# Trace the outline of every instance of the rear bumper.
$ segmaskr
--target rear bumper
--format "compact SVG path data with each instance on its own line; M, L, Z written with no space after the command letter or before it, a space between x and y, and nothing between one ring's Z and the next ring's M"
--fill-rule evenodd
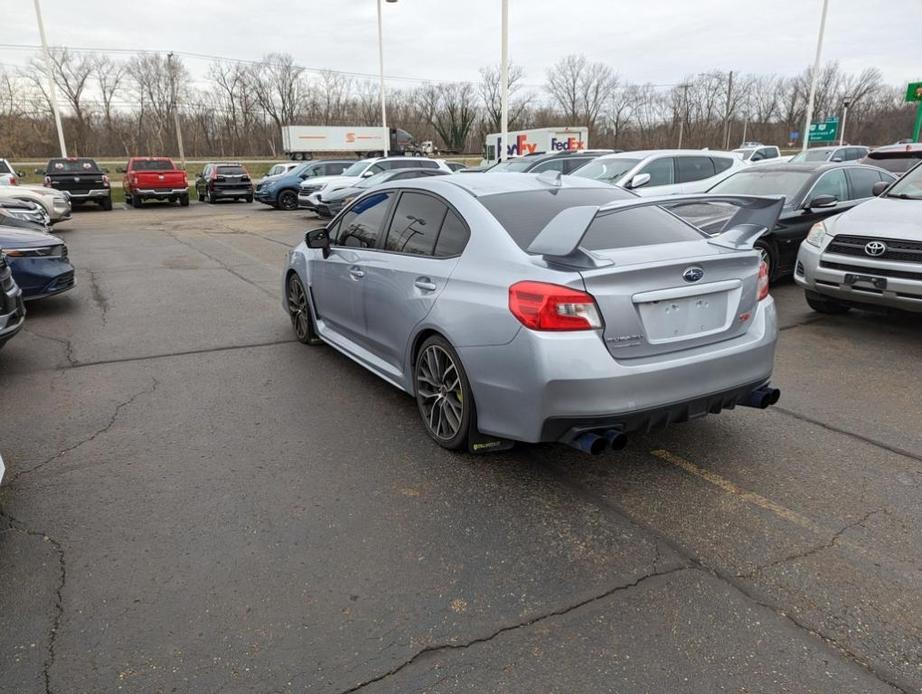
M79 202L81 201L101 199L111 197L111 190L107 188L103 189L93 189L93 190L77 192L78 191L67 191L69 194L72 200Z
M547 333L521 329L510 343L502 346L459 348L458 352L468 374L477 404L478 426L483 433L509 439L531 442L558 440L565 431L584 422L631 431L689 419L732 406L771 377L777 338L777 319L772 298L761 301L746 335L710 345L661 356L614 360L596 331L572 333Z
M170 188L166 189L136 189L125 194L127 195L137 195L143 199L156 199L160 200L169 199L175 199L181 196L188 194L188 188Z
M209 192L217 198L237 198L241 197L254 196L254 192L252 188L240 187L242 188L225 189L217 188Z
M922 313L922 265L915 263L875 260L871 258L824 253L812 244L803 243L800 248L794 276L795 282L805 289L849 305L888 308ZM847 273L886 279L886 288L882 289L865 282L850 286L845 283Z

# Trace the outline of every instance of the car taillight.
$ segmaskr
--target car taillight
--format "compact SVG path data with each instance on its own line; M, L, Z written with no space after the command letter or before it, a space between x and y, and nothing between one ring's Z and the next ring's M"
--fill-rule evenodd
M14 176L12 176L9 181L10 185L18 185L18 179Z
M555 284L530 281L522 281L509 287L509 310L522 324L531 329L545 331L591 330L601 328L601 320L594 298L588 293Z
M769 277L767 264L764 261L760 263L757 285L757 300L760 301L768 297L769 293Z
M50 187L52 186L52 182L50 177L45 175L44 179L43 184L46 187Z
M110 184L110 183L108 175L103 175L102 178L103 183L107 188Z

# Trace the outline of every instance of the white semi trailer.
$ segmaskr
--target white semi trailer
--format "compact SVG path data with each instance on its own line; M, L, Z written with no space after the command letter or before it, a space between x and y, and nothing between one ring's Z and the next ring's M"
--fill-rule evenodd
M398 128L391 128L356 126L283 126L282 131L283 151L293 160L311 159L317 154L350 152L362 157L382 153L386 150L393 154L415 153L417 149L415 140L411 134Z

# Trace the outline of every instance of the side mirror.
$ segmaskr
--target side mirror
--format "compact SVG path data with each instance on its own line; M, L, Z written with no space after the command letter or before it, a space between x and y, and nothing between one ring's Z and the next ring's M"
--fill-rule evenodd
M757 153L752 155L750 159L751 162L755 162L763 160L765 157L762 155Z
M832 195L819 195L808 202L804 209L821 209L834 207L838 204L838 200Z
M842 162L844 158L837 156L831 159L832 162L837 163Z
M366 170L361 176L363 178L367 178L375 174L376 173L370 170Z
M628 189L634 189L639 188L647 184L651 181L651 175L647 173L641 173L632 177L632 178L628 184Z
M305 233L305 243L308 248L323 250L323 257L328 258L330 251L330 240L328 231L326 227L310 230Z
M880 181L872 185L871 191L873 196L879 196L883 194L890 186L890 182L884 181Z

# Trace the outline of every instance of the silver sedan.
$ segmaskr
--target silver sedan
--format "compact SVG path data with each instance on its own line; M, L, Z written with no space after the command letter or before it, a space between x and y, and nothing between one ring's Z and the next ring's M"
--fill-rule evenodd
M780 392L769 386L777 336L776 316L765 269L752 243L773 224L784 201L742 196L720 196L716 199L739 208L723 234L713 239L660 207L664 202L693 201L703 196L641 198L607 184L550 173L537 176L522 174L474 174L394 182L364 193L325 227L306 232L305 241L289 252L283 276L285 308L301 343L329 345L415 398L426 431L441 447L479 452L507 448L514 442L561 442L592 453L623 446L630 432L691 419L738 405L767 406L777 401Z

